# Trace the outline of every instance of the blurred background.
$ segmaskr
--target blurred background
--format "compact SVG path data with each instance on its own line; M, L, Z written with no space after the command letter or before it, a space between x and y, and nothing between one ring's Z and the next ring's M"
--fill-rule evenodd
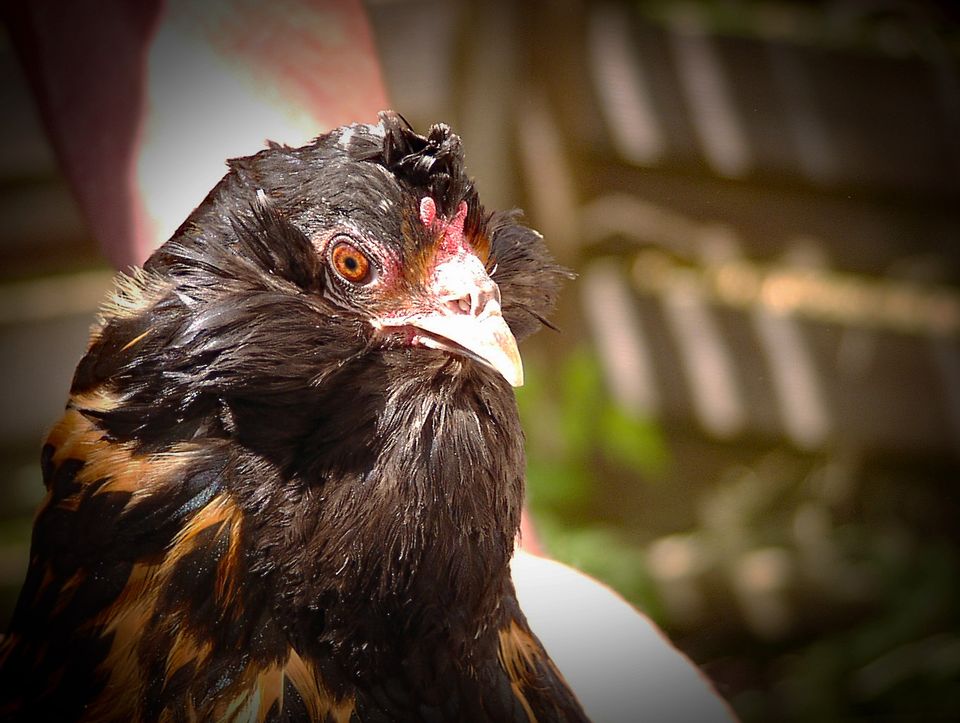
M555 317L562 332L544 331L525 345L526 385L518 392L527 430L529 497L539 534L551 554L604 580L652 617L712 679L744 721L960 720L960 263L960 8L949 2L898 1L498 2L379 0L367 4L393 105L420 130L441 119L464 137L469 167L488 207L523 206L560 261L577 272ZM0 37L0 410L0 626L5 627L25 569L31 516L43 490L37 460L44 431L58 416L95 312L112 274L81 219L42 131L8 39Z

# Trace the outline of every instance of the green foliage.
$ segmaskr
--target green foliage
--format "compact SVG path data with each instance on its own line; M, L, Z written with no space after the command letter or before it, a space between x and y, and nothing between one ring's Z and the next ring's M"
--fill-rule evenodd
M553 369L535 369L527 376L531 381L518 391L518 401L528 434L528 495L540 535L552 555L606 582L634 603L655 617L660 611L645 564L645 551L605 521L595 519L594 508L599 486L605 484L600 471L614 469L640 484L660 480L669 466L669 455L658 426L628 413L605 390L599 365L592 353L581 347L567 356Z
M659 428L654 422L629 415L623 409L609 401L600 417L598 446L602 454L626 468L645 476L646 481L655 481L662 478L668 468L669 454Z
M592 500L600 466L620 468L625 474L647 482L661 478L668 467L669 455L658 426L651 421L631 415L605 391L599 364L591 353L581 347L570 354L553 370L535 369L528 376L532 381L518 391L518 401L528 434L528 478L531 502L536 510L562 512L577 517ZM549 378L557 380L548 391L545 380Z

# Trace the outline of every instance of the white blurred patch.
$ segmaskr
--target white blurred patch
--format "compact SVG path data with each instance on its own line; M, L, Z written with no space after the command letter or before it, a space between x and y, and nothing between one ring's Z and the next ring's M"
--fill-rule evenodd
M629 31L629 17L625 9L615 5L600 5L591 14L588 36L591 69L601 102L600 107L619 151L627 160L640 165L650 165L659 161L665 150L664 135L651 100L651 93Z
M582 300L585 312L594 330L605 374L617 399L634 414L652 416L660 410L652 361L640 318L633 306L631 294L617 265L611 262L599 262L591 266L585 274L582 286Z
M734 720L728 708L695 666L673 646L652 622L604 585L562 564L518 551L512 562L513 578L520 604L532 628L577 695L589 717L598 723L670 722L683 723Z
M302 146L318 133L315 118L282 99L273 88L254 82L239 65L232 65L212 50L209 40L195 33L192 28L162 22L149 53L147 64L148 120L143 132L142 151L137 157L135 175L142 192L154 248L166 240L226 172L224 159L253 154L262 149L267 139Z

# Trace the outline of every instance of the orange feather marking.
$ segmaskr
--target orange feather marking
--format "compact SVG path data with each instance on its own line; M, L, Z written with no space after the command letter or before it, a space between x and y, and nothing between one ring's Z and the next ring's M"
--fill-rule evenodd
M59 615L64 610L71 600L76 589L86 577L85 570L77 570L66 582L61 585L56 603L53 609L53 615Z
M94 483L99 484L95 494L115 492L132 494L127 506L134 505L160 488L168 481L179 479L181 471L192 462L196 445L186 443L177 445L169 451L150 455L135 455L133 444L107 440L104 431L82 412L111 408L110 394L93 392L83 396L75 396L70 407L48 436L47 443L54 448L52 463L56 467L71 459L83 461L83 466L77 473L76 480L82 487ZM78 495L71 495L57 502L60 507L75 511L79 502ZM49 495L40 508L45 509L51 502Z
M198 535L205 530L217 526L217 535L227 524L238 524L241 519L241 512L227 495L222 494L215 497L196 513L182 529L176 535L160 567L160 573L164 578L168 578L179 561L186 555L195 549Z
M284 668L285 677L290 680L297 689L309 711L311 720L322 721L330 721L334 723L348 723L355 708L355 700L351 697L337 699L321 685L312 664L303 660L295 650L291 649Z
M141 637L153 616L157 601L157 587L153 584L156 571L156 565L138 563L133 566L125 588L111 606L94 620L94 624L104 626L102 637L112 637L110 650L99 667L107 676L107 683L88 711L85 720L114 720L124 716L133 719L138 717L142 690L144 682L137 650Z
M189 629L181 627L175 637L167 656L164 680L165 684L174 673L185 665L192 663L198 668L206 662L212 651L212 644L209 640L200 641Z
M519 625L515 620L511 620L509 626L499 631L499 643L498 658L502 666L509 676L514 694L523 707L530 721L535 722L536 718L524 694L524 689L534 683L535 672L538 665L548 666L558 678L562 677L555 665L545 654L542 648L530 632Z
M278 712L283 710L283 692L284 678L282 669L278 666L271 666L257 675L257 686L259 690L259 705L256 715L256 721L265 721L268 714L273 704L277 703Z
M125 344L120 350L122 352L126 351L133 347L147 336L153 329L147 329L147 330L138 335Z
M112 391L105 387L101 386L92 390L82 393L72 395L68 403L69 408L75 409L79 411L84 411L107 412L118 408L121 403L121 399Z
M240 536L242 520L239 510L235 510L237 514L231 515L226 530L229 537L229 542L227 551L218 564L216 579L215 595L218 602L222 607L229 607L233 602L238 592L237 585L237 573L240 563Z

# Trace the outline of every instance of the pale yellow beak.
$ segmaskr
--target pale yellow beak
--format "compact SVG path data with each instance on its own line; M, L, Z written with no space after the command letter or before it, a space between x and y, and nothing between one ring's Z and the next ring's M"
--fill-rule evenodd
M468 357L482 363L498 372L515 388L523 385L523 367L516 341L502 314L499 289L476 256L463 253L438 265L432 281L426 308L406 314L376 319L371 322L379 329L410 327L415 331L412 343Z

